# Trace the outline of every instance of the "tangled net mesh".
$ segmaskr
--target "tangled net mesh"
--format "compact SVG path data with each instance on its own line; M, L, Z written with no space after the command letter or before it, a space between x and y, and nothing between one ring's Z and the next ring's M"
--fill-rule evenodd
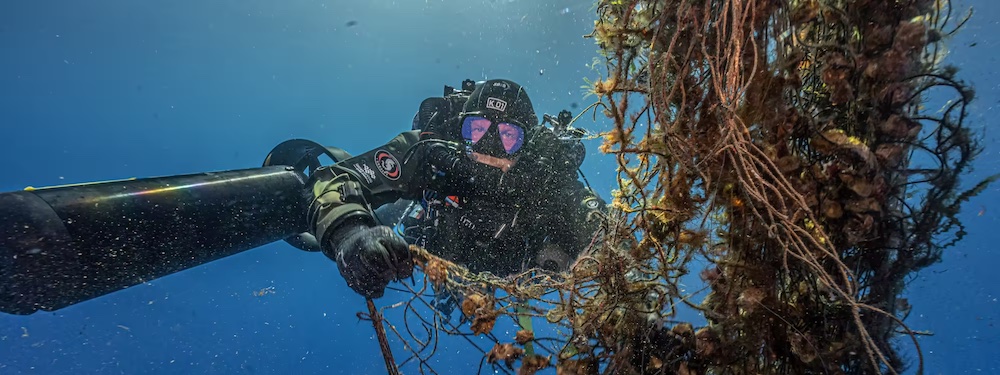
M924 366L915 332L903 323L911 307L902 296L907 276L941 260L942 251L966 234L956 216L962 203L985 188L996 176L960 191L959 178L981 149L964 122L973 91L955 77L956 69L941 64L945 40L963 24L946 0L601 0L592 37L601 47L606 76L588 87L600 99L591 107L614 122L600 149L617 160L618 184L600 233L566 273L532 270L504 278L471 272L418 248L411 248L425 277L421 286L409 286L414 298L388 307L405 310L403 326L388 325L390 333L403 343L409 357L398 364L417 363L421 373L436 373L430 362L440 334L491 337L493 349L469 341L498 372L529 374L552 365L558 374L900 374L907 365L895 344L913 342L918 374ZM537 338L528 329L500 339L491 332L498 317L542 319L561 328L559 337ZM426 301L430 294L448 292L462 297L461 308L466 324L452 325ZM696 271L704 284L699 302L679 281ZM705 321L687 323L676 318L682 305L699 312ZM943 109L927 99L948 95ZM549 355L532 354L534 344Z

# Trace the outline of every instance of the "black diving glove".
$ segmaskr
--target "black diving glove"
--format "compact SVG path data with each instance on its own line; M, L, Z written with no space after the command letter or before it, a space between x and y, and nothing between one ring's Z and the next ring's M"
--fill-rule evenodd
M526 177L516 173L506 173L497 168L478 163L472 160L461 151L445 144L433 144L428 149L426 155L427 161L443 173L443 177L429 184L433 190L447 194L455 194L470 197L484 196L505 199L509 197L526 194L528 193L529 181Z
M471 174L471 160L463 156L461 152L455 147L447 143L433 143L427 147L426 156L428 162L443 172L461 175L467 175Z
M335 260L342 275L353 290L366 298L372 299L380 297L384 294L384 290L390 281L405 279L412 275L413 261L406 242L386 226L370 226L359 223L347 223L331 235L330 248L334 250Z

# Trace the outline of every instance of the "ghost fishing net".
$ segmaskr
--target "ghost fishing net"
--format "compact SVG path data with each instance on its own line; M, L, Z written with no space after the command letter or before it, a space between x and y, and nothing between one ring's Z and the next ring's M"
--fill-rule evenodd
M962 191L958 180L980 149L964 122L973 91L955 77L955 69L942 65L944 42L962 23L945 0L682 0L656 1L600 0L592 38L601 46L606 77L590 84L599 99L593 109L614 123L600 150L617 158L619 182L601 232L567 272L557 274L536 270L504 278L472 273L419 249L413 249L425 281L412 289L414 298L390 307L405 310L403 325L388 325L408 353L401 363L416 362L421 372L435 373L431 361L440 334L491 337L493 348L471 343L495 371L528 374L550 366L559 374L896 374L913 365L922 373L923 362L915 332L903 322L911 308L903 296L906 277L941 260L942 252L966 233L956 216L962 203L982 190L993 177ZM491 331L498 317L547 321L559 328L557 337L539 338L527 329L512 337L497 337ZM429 294L458 295L464 322L452 326L427 303ZM698 312L705 320L684 322L677 317L681 308ZM918 357L906 360L897 345L912 345ZM704 287L681 285L697 273Z

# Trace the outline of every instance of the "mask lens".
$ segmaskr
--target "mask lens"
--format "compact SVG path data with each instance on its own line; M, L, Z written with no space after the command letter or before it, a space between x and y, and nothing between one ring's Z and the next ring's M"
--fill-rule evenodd
M518 151L523 144L524 136L524 130L519 126L508 123L499 123L498 128L502 144L505 150L508 154L512 154Z
M486 133L489 129L492 123L487 118L470 116L464 119L462 129L462 135L464 139L473 143L474 144L480 140Z

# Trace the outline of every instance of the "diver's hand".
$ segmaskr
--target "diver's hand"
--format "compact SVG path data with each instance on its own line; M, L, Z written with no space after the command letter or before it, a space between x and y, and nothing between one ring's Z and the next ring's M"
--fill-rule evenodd
M508 173L496 167L474 161L467 155L455 148L444 144L433 144L428 148L426 156L427 162L444 175L432 179L427 185L431 190L450 195L458 195L466 197L479 197L506 200L531 194L531 179L521 173Z
M473 166L471 161L466 157L455 147L446 143L434 143L428 146L426 154L427 161L437 169L447 174L471 175L473 171L470 170Z
M339 229L331 237L331 244L335 251L338 268L350 287L358 293L367 298L377 298L383 296L385 288L390 281L403 279L411 276L413 269L413 261L406 242L386 226L370 226L353 223Z
M443 142L430 144L426 149L425 160L432 167L429 171L431 175L424 185L432 190L446 194L469 194L467 186L476 173L473 162L452 145Z

